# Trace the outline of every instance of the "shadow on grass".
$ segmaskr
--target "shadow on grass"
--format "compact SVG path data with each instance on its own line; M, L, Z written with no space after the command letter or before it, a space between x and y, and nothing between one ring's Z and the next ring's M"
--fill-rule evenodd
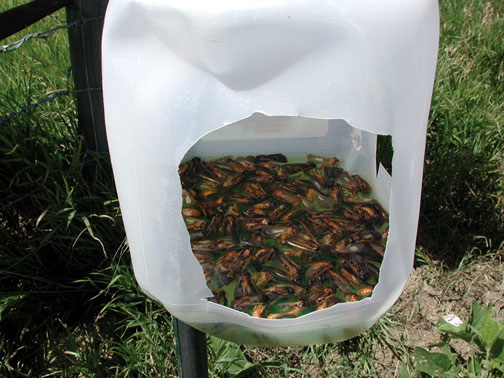
M104 250L114 253L124 237L118 205L116 200L110 164L108 158L83 152L78 138L73 139L48 135L35 127L29 128L13 122L9 127L2 127L2 138L0 144L0 347L0 376L41 375L53 356L49 346L55 336L65 334L64 324L72 327L95 317L100 309L100 299L93 301L98 289L84 280L90 274L110 264L110 256L104 256Z
M439 156L436 151L428 146L424 176L422 197L417 244L425 248L433 259L442 261L448 268L454 268L467 254L472 253L480 254L495 251L504 238L503 212L502 203L498 195L502 192L501 175L498 164L489 162L488 156L476 155L469 151L460 151L454 150Z

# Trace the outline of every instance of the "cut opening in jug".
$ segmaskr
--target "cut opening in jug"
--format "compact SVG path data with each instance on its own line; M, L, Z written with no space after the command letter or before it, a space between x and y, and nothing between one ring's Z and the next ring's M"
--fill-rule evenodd
M272 319L292 318L331 307L339 303L360 301L370 297L378 281L388 237L388 186L377 174L377 135L352 127L346 121L283 116L269 116L256 113L249 117L218 129L204 136L188 150L179 167L183 197L181 213L190 236L191 250L203 269L208 287L215 296L209 300L256 317Z

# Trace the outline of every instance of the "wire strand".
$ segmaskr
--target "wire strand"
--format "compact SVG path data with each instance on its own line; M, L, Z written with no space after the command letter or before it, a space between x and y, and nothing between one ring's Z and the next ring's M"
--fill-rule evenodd
M41 105L45 103L52 102L58 98L62 96L86 92L99 91L103 88L99 87L93 88L87 88L71 90L70 87L70 78L72 66L71 65L68 69L66 80L66 89L64 90L55 92L52 96L41 99L35 103L29 104L23 107L18 111L13 112L9 114L5 117L0 117L0 125L16 117L29 111L37 108Z
M53 35L56 31L61 30L67 29L85 24L92 21L98 20L103 18L105 16L96 16L98 17L86 18L83 17L69 24L57 26L51 29L35 33L29 34L18 40L8 44L0 46L0 53L10 52L17 49L23 45L23 44L32 39L43 39Z

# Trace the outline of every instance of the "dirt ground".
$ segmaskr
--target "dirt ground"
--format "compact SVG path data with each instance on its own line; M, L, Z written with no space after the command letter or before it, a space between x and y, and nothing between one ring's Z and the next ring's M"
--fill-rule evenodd
M408 338L415 346L425 346L438 340L438 335L431 332L439 317L454 314L464 321L468 317L471 305L475 301L484 306L494 302L494 312L497 320L504 321L504 266L500 260L493 260L472 265L465 269L450 273L425 267L414 269L406 287L401 296L395 309L394 314L406 320L407 327L403 331L408 333Z
M392 348L377 347L376 353L378 358L390 366L399 366L399 360L392 352L400 341L407 347L427 347L440 341L440 336L436 331L436 324L439 318L451 315L456 315L463 321L467 320L473 302L476 301L485 307L492 303L496 321L504 322L504 263L499 257L492 260L472 264L467 267L452 272L427 266L422 266L414 269L406 286L400 298L391 312L392 318L398 321L399 325L392 330ZM464 341L455 340L450 343L463 357L468 357L470 353L468 345ZM382 376L395 376L386 373Z

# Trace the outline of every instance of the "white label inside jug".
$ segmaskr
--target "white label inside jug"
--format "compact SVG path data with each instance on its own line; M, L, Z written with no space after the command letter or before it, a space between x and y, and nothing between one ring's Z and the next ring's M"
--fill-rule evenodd
M216 130L208 134L201 139L205 141L244 140L255 139L275 139L294 138L323 137L327 135L328 131L328 120L299 117L293 117L279 116L269 117L259 113L255 113L250 117Z

